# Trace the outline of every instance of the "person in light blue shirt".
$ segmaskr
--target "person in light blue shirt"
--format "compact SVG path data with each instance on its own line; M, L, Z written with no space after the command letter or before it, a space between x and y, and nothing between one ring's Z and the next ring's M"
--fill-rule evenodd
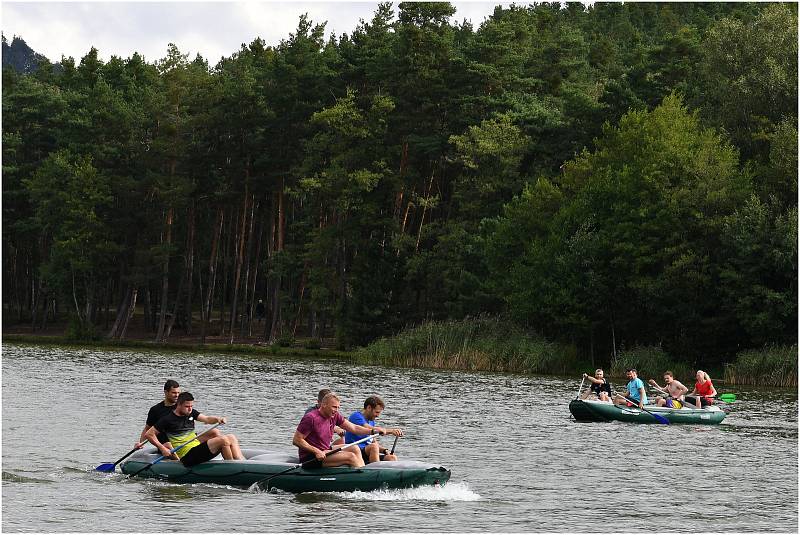
M638 378L636 369L632 368L627 370L626 375L629 381L626 388L627 389L626 396L622 396L618 394L614 396L614 403L622 405L631 406L636 403L640 409L647 403L647 397L644 382Z
M370 396L365 400L363 410L354 412L349 416L348 420L357 425L370 427L381 429L375 425L375 421L380 415L385 407L383 400L377 396ZM379 443L375 440L370 439L357 445L361 450L362 457L364 460L365 464L381 460L390 461L394 461L398 458L385 448L381 448ZM349 444L366 437L366 435L358 435L349 431L345 433L345 442ZM402 430L398 429L384 429L384 433L399 436L403 436Z

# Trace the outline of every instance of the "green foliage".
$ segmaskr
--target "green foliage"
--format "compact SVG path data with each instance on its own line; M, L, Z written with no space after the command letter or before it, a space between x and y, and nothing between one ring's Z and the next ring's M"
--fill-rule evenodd
M410 367L422 367L530 373L564 374L578 369L574 348L549 342L537 336L529 334L513 324L496 317L483 316L459 321L428 322L416 327L407 328L394 337L382 338L357 351L354 358L358 362L368 364L379 364Z
M213 65L169 45L164 58L149 64L138 54L104 62L95 48L78 60L64 57L60 73L44 67L32 76L3 71L3 303L12 318L40 323L45 302L92 325L103 310L117 311L134 289L151 331L153 310L175 311L175 318L198 318L198 297L211 313L206 333L229 337L296 332L301 339L335 336L337 347L361 346L410 325L506 314L523 334L531 330L605 363L616 347L658 346L682 359L715 364L742 348L791 343L797 337L797 7L791 4L725 3L608 3L496 7L481 23L460 22L455 6L440 2L402 2L397 13L385 2L349 35L326 38L325 23L300 17L296 30L274 47L257 38ZM527 370L560 368L531 345L534 363L493 339L466 356L448 349L431 362ZM263 301L266 321L256 326L246 304ZM191 321L174 327L191 333Z
M627 370L633 368L637 370L637 376L646 383L650 379L655 379L657 383L662 384L662 376L665 371L672 371L675 378L690 387L693 383L694 370L684 362L669 355L659 346L640 346L619 351L616 358L612 359L609 375L616 377L624 378Z
M653 112L632 112L623 117L618 128L608 125L594 152L587 151L566 165L557 190L544 181L508 206L525 208L509 210L489 237L490 258L501 259L490 263L495 287L500 287L514 317L555 336L582 331L587 339L595 328L621 331L618 336L629 343L662 338L671 349L697 354L707 350L703 341L714 337L719 326L707 321L715 315L713 303L717 301L718 260L715 256L724 220L745 200L749 190L749 177L738 170L736 151L711 130L702 127L696 114L688 112L678 97L669 95Z
M725 383L730 384L744 384L769 386L798 387L798 345L784 345L786 346L773 345L758 349L745 350L737 353L735 361L725 366Z
M68 323L64 336L66 341L79 342L87 342L98 341L102 339L102 335L98 331L97 327L87 321L81 319L75 315L72 315Z
M753 194L744 205L726 219L722 238L726 262L722 265L721 278L724 299L721 304L733 314L748 334L748 338L757 344L790 343L796 340L797 310L797 208L782 209L774 197L769 203L764 203Z
M294 337L291 335L281 335L276 341L276 345L280 347L290 347L294 345L295 341Z
M319 338L312 338L304 342L303 347L306 349L313 350L317 350L321 349L322 346L321 341Z

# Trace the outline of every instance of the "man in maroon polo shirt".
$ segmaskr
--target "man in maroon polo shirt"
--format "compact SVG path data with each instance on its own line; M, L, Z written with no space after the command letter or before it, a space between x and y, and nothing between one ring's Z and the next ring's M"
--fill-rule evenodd
M363 467L364 463L358 445L344 449L326 457L326 454L330 449L331 440L336 426L356 434L365 435L378 433L384 435L386 431L381 427L368 425L357 425L347 420L338 412L340 407L340 398L334 393L330 391L323 399L319 407L306 413L301 420L293 437L293 444L298 447L299 451L300 462L304 463L316 459L317 463L311 463L310 467L331 467L347 465L353 467Z

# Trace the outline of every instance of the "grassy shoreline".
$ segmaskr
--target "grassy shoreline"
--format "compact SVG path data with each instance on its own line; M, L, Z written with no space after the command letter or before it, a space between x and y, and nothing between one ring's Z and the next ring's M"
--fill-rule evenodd
M34 345L52 345L81 348L85 347L119 349L141 349L175 351L251 354L268 356L303 357L351 359L353 355L349 352L329 349L309 349L297 347L286 347L275 345L258 345L239 343L230 344L208 343L204 345L196 343L180 342L157 343L148 341L132 339L120 341L112 340L78 341L61 336L48 336L21 334L3 334L1 343L16 343Z
M208 343L204 345L187 341L159 343L139 339L79 341L63 336L20 334L3 334L0 342L36 345L54 345L79 348L140 349L167 351L209 352L254 355L268 357L305 357L343 360L363 365L549 375L572 375L579 377L583 372L592 373L589 364L578 357L574 347L551 342L526 332L497 318L481 317L458 321L432 322L406 329L393 337L379 339L368 346L350 351L249 343ZM798 374L797 345L741 351L731 362L724 365L724 375L720 370L708 369L717 384L762 386L796 388ZM663 370L671 369L677 377L691 379L694 373L690 365L673 358L659 347L638 347L618 352L618 357L606 369L607 377L622 380L627 367L637 367L641 378L660 378Z

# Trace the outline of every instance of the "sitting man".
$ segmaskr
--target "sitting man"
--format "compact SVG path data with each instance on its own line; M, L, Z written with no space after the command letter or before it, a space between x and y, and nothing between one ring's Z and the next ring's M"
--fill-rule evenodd
M665 371L663 375L665 386L663 389L657 384L655 380L651 379L647 382L658 390L669 395L664 397L660 396L655 397L657 406L665 406L678 409L681 408L684 400L684 395L688 392L688 388L674 378L672 371Z
M632 406L634 401L640 409L647 403L647 398L644 383L637 376L637 370L633 368L627 370L626 375L629 381L626 388L627 390L627 397L617 394L613 399L614 403L628 406Z
M588 378L592 384L581 397L581 399L587 399L590 395L594 394L598 400L603 401L610 402L612 393L610 384L606 378L605 379L603 370L598 368L595 372L595 376L592 377L585 373L583 375L584 378Z
M365 435L377 433L385 434L385 430L379 426L357 425L344 419L339 412L340 404L340 399L335 393L331 392L324 396L319 408L306 413L301 420L293 436L293 444L298 447L300 462L304 463L316 460L316 462L309 463L308 467L332 467L345 465L357 468L364 466L364 461L359 451L352 451L357 446L347 447L328 455L335 425L347 431Z
M332 392L332 390L324 388L319 391L317 400L316 404L309 407L305 410L305 414L317 409L321 406L322 401L327 394ZM335 434L339 435L336 440L333 441L332 445L336 446L344 444L345 431L339 427L335 425L334 430Z
M182 392L178 397L174 410L165 415L153 426L146 432L146 438L165 456L180 460L186 468L208 461L221 452L224 459L229 460L244 460L237 437L231 434L227 435L221 434L205 441L198 440L195 431L195 421L206 423L226 423L226 418L217 416L206 416L193 408L194 397L188 392ZM157 438L160 432L165 433L173 447L181 447L174 454Z
M348 421L354 424L363 426L367 425L374 428L376 419L380 416L385 407L383 400L377 396L370 396L365 400L363 410L354 412L349 416ZM381 448L377 440L370 439L368 441L357 444L360 449L363 460L367 464L381 460L392 461L396 461L397 457L385 448ZM359 435L348 431L345 435L345 442L349 444L356 442L367 436L365 435ZM385 429L386 433L398 436L403 436L402 430L398 429Z

